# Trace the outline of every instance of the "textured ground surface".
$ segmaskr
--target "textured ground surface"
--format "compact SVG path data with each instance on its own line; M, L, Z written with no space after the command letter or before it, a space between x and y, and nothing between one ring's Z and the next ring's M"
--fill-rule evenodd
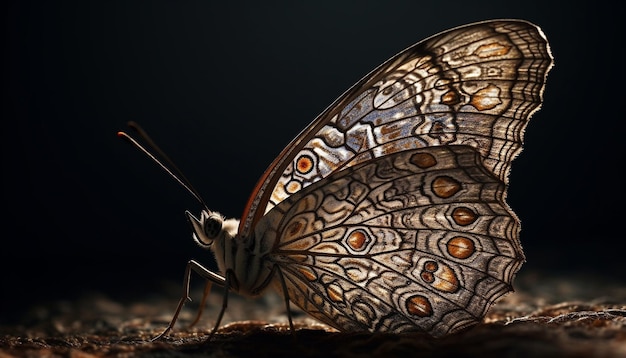
M309 319L303 313L295 312L296 336L289 333L283 304L277 296L270 295L255 302L232 295L223 326L210 342L205 341L221 301L221 294L213 294L202 319L198 325L190 329L184 328L194 317L201 292L193 292L194 301L183 312L173 332L164 339L154 342L149 341L165 327L177 302L178 287L172 287L170 296L145 298L132 302L116 302L103 295L88 295L75 302L53 302L48 305L35 307L16 325L0 327L0 358L16 356L80 357L103 356L144 356L177 357L206 356L210 357L287 356L309 357L406 356L434 357L451 356L489 356L512 357L522 356L567 357L626 357L626 287L619 282L601 282L592 278L547 278L542 275L520 275L516 282L517 292L507 296L493 307L483 323L464 332L438 339L416 334L407 335L338 333Z

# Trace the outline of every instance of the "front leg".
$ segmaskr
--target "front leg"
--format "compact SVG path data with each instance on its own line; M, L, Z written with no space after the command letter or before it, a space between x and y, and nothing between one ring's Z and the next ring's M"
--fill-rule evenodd
M229 287L226 278L209 270L194 260L190 260L186 266L183 285L183 294L179 302L174 315L167 328L160 334L152 339L152 341L160 339L169 333L173 327L183 307L188 300L191 300L189 296L191 274L192 270L205 279L224 287L227 293Z

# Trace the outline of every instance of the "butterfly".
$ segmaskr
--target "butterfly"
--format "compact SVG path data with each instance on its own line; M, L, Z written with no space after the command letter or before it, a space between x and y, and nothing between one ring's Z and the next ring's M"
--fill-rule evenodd
M523 20L494 20L465 25L434 35L402 51L364 77L326 109L284 149L261 176L239 220L227 218L205 206L198 218L186 211L196 243L213 251L220 272L212 272L193 259L187 264L184 292L170 325L159 337L169 333L189 295L191 272L225 288L224 304L212 334L219 328L230 291L257 297L272 286L284 295L292 331L293 327L289 306L290 301L315 318L341 331L400 332L425 332L437 337L458 331L479 323L495 300L512 290L512 281L525 259L519 239L520 221L505 201L511 162L521 152L524 131L530 117L541 106L546 77L553 63L547 39L539 27ZM183 185L188 186L185 178L161 165Z

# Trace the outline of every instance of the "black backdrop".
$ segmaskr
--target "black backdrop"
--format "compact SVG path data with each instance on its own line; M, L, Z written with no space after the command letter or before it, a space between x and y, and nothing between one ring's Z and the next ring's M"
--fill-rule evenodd
M282 148L323 109L352 84L390 56L417 41L451 27L491 18L522 18L540 25L550 40L556 64L548 79L544 108L535 115L527 130L525 150L512 166L509 202L522 220L522 241L528 261L521 271L567 274L587 273L599 278L624 279L624 218L624 94L624 40L616 9L607 8L601 1L577 2L558 7L544 1L494 2L480 1L380 1L312 2L308 5L264 2L231 2L217 6L207 1L95 2L9 2L5 16L7 33L4 53L2 143L3 189L2 244L0 248L1 318L17 316L32 304L61 299L69 300L95 290L115 298L160 294L158 282L163 279L181 280L186 260L193 258L211 264L211 255L194 245L182 210L199 211L200 205L144 156L114 135L131 119L140 123L180 166L214 210L238 218L257 179Z

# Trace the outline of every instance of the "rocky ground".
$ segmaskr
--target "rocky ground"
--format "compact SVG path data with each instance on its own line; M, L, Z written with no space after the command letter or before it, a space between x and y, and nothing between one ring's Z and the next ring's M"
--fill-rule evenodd
M185 328L194 318L202 292L193 292L194 301L185 307L174 330L165 338L154 342L150 340L165 328L177 303L180 288L174 283L164 292L171 292L171 296L152 296L124 302L115 301L102 294L89 294L73 302L52 302L34 307L17 323L0 327L0 358L18 356L74 357L143 356L174 357L265 357L295 356L300 357L378 357L401 356L437 357L486 356L513 357L529 356L552 357L626 357L626 286L619 282L603 281L588 277L549 277L537 274L524 274L516 282L516 292L505 297L491 309L484 322L466 331L438 339L419 334L388 334L340 333L316 322L300 312L294 310L295 334L289 332L284 306L278 295L268 295L259 300L249 300L232 295L223 325L211 340L207 340L213 320L219 309L222 296L218 293L211 294L203 319L193 328Z

